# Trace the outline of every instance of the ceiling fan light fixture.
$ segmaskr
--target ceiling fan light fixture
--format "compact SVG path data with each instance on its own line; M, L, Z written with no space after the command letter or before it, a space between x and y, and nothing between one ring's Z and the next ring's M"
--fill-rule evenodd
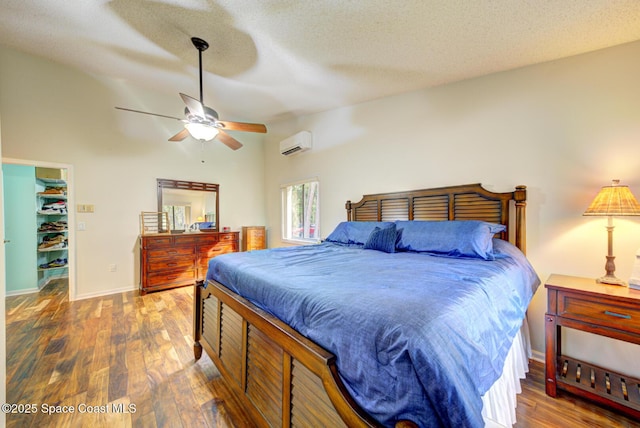
M266 126L262 124L222 121L218 120L218 116L217 111L203 104L202 63L202 52L209 47L208 42L196 37L192 37L192 42L199 52L199 80L200 98L197 99L182 93L180 95L185 105L185 119L171 116L119 107L115 107L118 109L176 120L185 124L183 129L168 140L175 142L182 141L189 136L201 141L210 141L218 137L218 140L231 149L236 150L242 147L242 144L223 130L263 133L267 132Z
M218 129L212 126L200 123L188 123L184 126L194 138L199 140L206 141L210 141L214 139L219 133Z

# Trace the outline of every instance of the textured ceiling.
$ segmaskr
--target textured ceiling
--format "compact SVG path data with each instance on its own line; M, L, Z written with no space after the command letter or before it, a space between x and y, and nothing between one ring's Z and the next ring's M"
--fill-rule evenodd
M177 93L183 92L198 98L197 53L190 40L193 35L207 40L211 46L204 54L204 100L226 119L266 122L321 111L400 93L583 53L640 39L640 0L235 0L170 0L166 1L122 0L103 1L93 0L0 0L0 45L58 61L96 75L103 75L168 94L176 92L176 112L181 111L182 105Z

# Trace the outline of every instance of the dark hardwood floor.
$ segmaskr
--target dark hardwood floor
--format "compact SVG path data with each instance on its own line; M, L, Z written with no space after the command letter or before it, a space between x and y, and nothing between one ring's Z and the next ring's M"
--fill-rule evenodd
M51 282L41 293L6 298L7 378L7 403L33 404L38 413L27 414L7 413L7 427L249 427L253 425L222 380L216 368L206 354L196 363L192 350L192 287L187 287L139 296L136 291L72 302L68 301L65 279ZM544 392L544 366L532 361L527 379L522 381L523 393L518 397L517 427L640 427L640 423L568 394L563 394L557 399L548 398ZM60 412L46 415L44 410Z

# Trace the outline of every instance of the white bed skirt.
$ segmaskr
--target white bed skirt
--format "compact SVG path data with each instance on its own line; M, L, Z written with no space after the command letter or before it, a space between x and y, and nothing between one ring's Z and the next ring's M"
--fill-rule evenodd
M486 427L511 427L516 421L516 414L515 410L517 403L517 394L521 393L520 379L524 379L528 370L528 362L531 355L529 332L527 320L525 316L521 329L515 338L511 348L506 358L502 375L493 385L482 398L483 404L483 410L482 412Z

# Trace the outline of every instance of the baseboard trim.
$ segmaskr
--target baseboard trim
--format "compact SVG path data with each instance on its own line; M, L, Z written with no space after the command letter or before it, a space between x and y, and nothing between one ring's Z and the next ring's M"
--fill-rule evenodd
M27 294L36 293L40 291L40 289L36 287L36 288L27 289L23 290L7 291L6 290L5 297L9 297Z
M97 297L101 297L114 294L118 294L126 292L135 291L137 290L137 287L128 286L130 287L122 287L117 289L113 289L83 294L77 295L74 300L83 300Z
M545 364L545 354L539 351L533 350L532 351L531 359L540 363Z

